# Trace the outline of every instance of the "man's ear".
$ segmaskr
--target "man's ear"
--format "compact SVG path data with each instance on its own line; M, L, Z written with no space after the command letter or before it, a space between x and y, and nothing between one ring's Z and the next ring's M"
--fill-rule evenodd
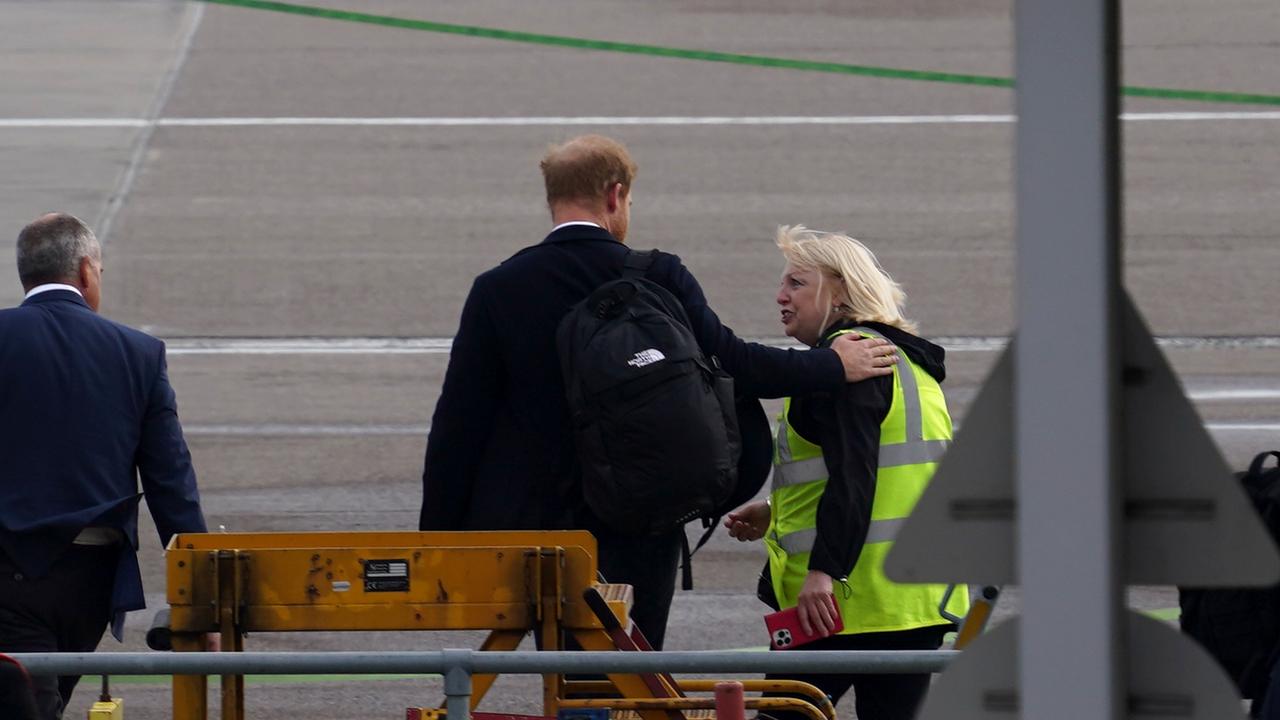
M625 200L625 196L622 183L618 182L612 184L606 194L606 210L611 214L617 211Z
M94 279L95 270L93 260L87 256L83 256L80 260L78 271L79 287L82 289L89 287Z

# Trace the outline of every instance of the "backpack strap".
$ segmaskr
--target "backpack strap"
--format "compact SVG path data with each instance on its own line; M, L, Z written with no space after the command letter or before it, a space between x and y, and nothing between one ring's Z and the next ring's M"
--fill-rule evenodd
M691 549L685 529L681 529L682 548L681 553L681 584L683 591L693 590L692 565L691 567L692 556L709 541L719 525L720 516L713 518L703 518L702 522L705 529L696 545Z
M1255 477L1259 475L1263 472L1263 467L1268 457L1274 456L1277 460L1277 467L1280 468L1280 451L1272 451L1262 452L1256 456L1249 467L1248 476Z
M638 279L643 278L655 259L657 251L655 250L641 251L629 250L627 255L624 260L623 274L623 278L628 279Z

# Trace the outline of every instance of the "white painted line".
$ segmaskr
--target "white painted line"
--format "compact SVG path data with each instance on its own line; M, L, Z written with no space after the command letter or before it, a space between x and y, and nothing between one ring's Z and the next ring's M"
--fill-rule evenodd
M1159 347L1167 349L1280 349L1280 336L1167 336L1155 338ZM990 352L1002 350L1007 347L1009 339L1003 336L943 336L928 338L933 342L944 347L948 352Z
M287 355L310 354L447 354L450 350L453 338L307 338L287 339L187 338L166 341L168 355Z
M423 355L448 354L451 350L447 347L438 348L432 347L342 348L301 347L279 348L260 347L256 348L221 348L171 349L167 354L171 356L196 355L230 355L234 356L255 355Z
M451 350L452 337L379 338L373 337L305 338L237 338L191 337L167 339L169 355L287 355L310 354L446 354ZM1174 336L1157 338L1157 345L1166 348L1193 349L1280 349L1280 337L1270 336L1220 337L1214 336ZM1008 337L948 336L932 338L948 352L992 352L1002 350L1008 345ZM775 347L802 349L802 345L787 337L753 337L745 340Z
M1168 348L1191 349L1211 348L1216 349L1280 349L1280 336L1171 336L1157 338L1157 344L1161 347Z
M579 116L481 117L257 117L233 118L167 118L160 121L162 126L181 127L298 126L416 126L439 127L528 126L573 126L596 125L626 126L815 125L919 125L942 124L1007 124L1015 121L1012 115L921 115L917 116Z
M1219 422L1217 423L1206 423L1205 427L1212 432L1276 432L1280 433L1280 422Z
M114 192L94 224L97 238L103 247L107 245L114 221L130 192L145 157L158 120L169 100L178 77L188 58L193 41L204 15L205 5L200 2L193 10L174 61L162 80L147 114L142 130L135 140L128 165L120 177Z
M184 426L184 434L191 436L263 436L286 437L330 436L425 436L429 429L429 425L370 425L348 424L287 424L266 423L262 424L193 424Z
M1280 400L1280 389L1266 388L1247 388L1245 389L1210 390L1191 390L1187 394L1190 399L1203 402L1222 401L1267 400Z
M1012 124L1016 116L1000 114L952 114L945 115L789 116L576 116L476 117L181 117L156 118L154 122L144 118L0 118L0 129L171 127L205 128L216 127L338 127L361 126L460 127L513 126L721 126L991 124ZM1170 121L1190 122L1203 121L1280 121L1280 112L1260 111L1256 112L1203 112L1125 113L1120 118L1131 122Z
M1141 122L1146 121L1220 121L1243 120L1280 120L1280 111L1258 111L1254 112L1176 112L1154 113L1122 113L1120 117L1124 120Z
M994 352L1003 350L1008 346L1009 338L1004 336L992 336L988 337L942 337L928 338L933 342L943 347L948 353L965 352Z
M245 423L241 424L190 424L184 426L184 433L189 436L317 437L323 436L426 436L430 429L430 425L366 424L298 424L276 423ZM1204 425L1209 431L1217 433L1244 432L1280 432L1280 422L1215 422Z
M21 129L37 128L42 129L77 128L139 128L147 126L151 123L144 119L118 118L33 118L31 119L0 119L0 129L8 128Z

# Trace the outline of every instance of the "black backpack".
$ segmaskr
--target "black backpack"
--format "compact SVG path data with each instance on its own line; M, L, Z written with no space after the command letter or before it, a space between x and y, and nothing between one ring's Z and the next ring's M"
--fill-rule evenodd
M1200 643L1220 664L1236 684L1244 698L1259 698L1264 694L1280 640L1280 585L1264 588L1179 588L1180 628ZM1246 472L1236 475L1274 540L1280 545L1280 466L1264 469L1267 459L1274 456L1280 464L1280 451L1259 453Z
M741 447L731 378L701 352L682 305L669 291L643 277L656 251L628 253L621 279L607 282L570 310L557 327L557 346L563 372L586 504L599 519L621 532L637 535L665 531L691 520L713 518L735 491Z

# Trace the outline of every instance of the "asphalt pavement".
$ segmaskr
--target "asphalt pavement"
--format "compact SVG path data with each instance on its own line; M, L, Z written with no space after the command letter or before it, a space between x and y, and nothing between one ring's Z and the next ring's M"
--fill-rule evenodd
M170 0L54 1L0 0L0 157L0 225L11 234L44 210L71 211L93 224L105 240L104 314L163 337L210 524L238 531L411 529L416 526L423 448L461 305L473 278L549 230L536 163L547 145L590 130L625 140L639 163L631 243L679 253L723 319L743 336L781 343L773 297L781 262L771 237L780 223L846 231L866 241L909 293L909 313L949 349L948 399L959 423L1014 327L1013 96L1008 89L559 47ZM1125 282L1231 467L1280 441L1280 201L1280 119L1273 107L1128 97L1125 123ZM463 25L679 48L963 74L1008 76L1013 66L1010 3L999 0L871 0L860 2L737 0L475 0L465 3L324 0L327 7ZM1280 95L1280 14L1271 0L1143 0L1124 3L1124 81L1136 85ZM695 560L696 590L677 594L668 639L672 649L763 648L762 608L751 596L763 551L719 536ZM439 679L293 679L250 682L249 717L294 714L314 718L399 717L405 706L439 702ZM250 649L422 649L476 646L476 633L255 634ZM117 684L132 720L168 717L169 688L154 679ZM482 710L537 711L537 678L503 678ZM151 608L163 606L163 558L145 521L142 559ZM1129 604L1167 619L1176 599L1170 588L1135 588ZM133 616L124 645L107 640L101 650L140 650L150 611ZM21 301L16 272L0 270L0 305ZM82 714L93 693L81 689L68 716ZM1010 589L998 617L1017 612L1016 589Z

